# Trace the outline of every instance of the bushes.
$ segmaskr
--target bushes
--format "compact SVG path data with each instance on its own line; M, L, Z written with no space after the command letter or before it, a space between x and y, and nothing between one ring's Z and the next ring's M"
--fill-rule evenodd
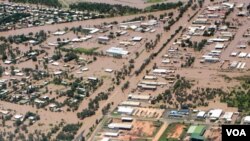
M29 13L14 13L14 14L4 17L0 18L0 25L6 25L4 24L12 22L15 23L19 21L19 20L30 16L32 15Z

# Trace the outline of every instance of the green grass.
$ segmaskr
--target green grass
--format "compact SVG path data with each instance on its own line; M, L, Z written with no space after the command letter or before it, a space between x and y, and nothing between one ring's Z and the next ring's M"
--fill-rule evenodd
M88 49L84 48L78 48L74 49L74 52L78 53L82 53L86 55L92 55L97 52L95 51L99 48L97 47L95 48Z
M147 3L154 3L163 2L165 0L147 0Z
M166 138L168 135L174 131L177 125L182 124L180 123L172 123L169 125L168 126L163 133L158 141L178 141L178 139L174 138ZM180 136L180 138L184 137L184 135L186 132L185 128Z

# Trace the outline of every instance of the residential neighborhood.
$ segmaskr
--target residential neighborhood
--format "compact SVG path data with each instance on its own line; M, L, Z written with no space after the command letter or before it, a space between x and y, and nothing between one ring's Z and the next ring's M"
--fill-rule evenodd
M246 0L128 0L121 1L111 0L93 1L71 0L2 0L0 4L0 124L0 140L9 141L130 141L222 141L223 125L250 125L249 103L250 97L250 1Z

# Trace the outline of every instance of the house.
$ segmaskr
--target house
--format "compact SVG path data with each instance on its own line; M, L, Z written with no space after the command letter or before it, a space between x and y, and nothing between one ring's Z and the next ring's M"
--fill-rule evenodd
M105 36L100 36L99 38L98 36L98 41L101 42L107 42L111 39L109 37Z
M67 32L63 31L57 31L52 34L56 36L58 36L63 35Z
M157 77L155 76L151 76L147 75L143 77L143 79L148 80L157 80Z
M200 119L204 119L205 118L206 112L204 111L199 111L196 117L196 118Z
M163 69L154 69L153 72L153 74L166 74L170 72L169 70Z
M107 50L106 49L106 54L113 57L128 57L126 56L130 53L122 48L112 47L110 48Z
M215 49L222 49L226 46L222 43L218 43L215 45Z
M194 19L193 24L207 24L208 23L208 19L204 18L199 18L195 20Z
M132 40L132 41L139 42L142 40L142 37L136 36L137 37L133 37Z
M222 119L227 120L225 121L230 122L232 120L233 112L225 112L225 113L222 117Z
M211 120L215 120L219 119L219 118L221 115L223 111L221 110L223 109L212 109L214 110L210 110L208 114L210 119Z

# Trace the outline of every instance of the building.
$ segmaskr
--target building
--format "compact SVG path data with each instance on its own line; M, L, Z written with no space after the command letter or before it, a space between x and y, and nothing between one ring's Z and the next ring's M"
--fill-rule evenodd
M132 40L132 41L139 42L142 40L142 37L141 37L135 36L137 37L133 37Z
M52 34L56 36L58 36L63 35L67 32L63 31L57 31Z
M123 106L118 106L118 110L117 111L118 113L131 115L133 113L134 109L135 108Z
M199 18L195 20L194 19L193 24L207 24L208 23L208 19L204 18Z
M139 83L138 86L139 87L142 89L147 90L156 90L157 88L157 86L148 85L142 84Z
M147 75L143 77L143 79L148 80L157 80L157 77L155 76L151 76Z
M225 113L222 117L222 119L226 120L227 122L231 122L233 114L233 112L225 112Z
M206 131L206 127L203 125L194 125L190 126L187 132L189 134L194 134L202 136L205 132Z
M122 48L112 47L110 48L107 50L106 49L106 54L113 57L128 57L126 56L130 53Z
M111 137L118 137L119 136L119 132L106 132L105 131L104 136Z
M153 72L155 74L166 74L170 72L169 70L163 69L154 69Z
M196 117L199 119L204 119L206 114L206 112L204 111L199 111Z
M140 102L132 101L123 101L123 103L122 101L120 105L125 106L131 106L138 107L142 104Z
M137 100L148 100L152 97L149 95L139 95L133 94L129 94L128 97L128 99Z
M221 43L217 43L215 46L215 49L222 49L226 46L225 45Z
M221 110L223 109L212 109L214 110L210 110L208 114L210 119L211 120L215 120L219 119L223 111Z
M107 42L111 39L110 38L105 36L100 36L102 37L98 37L98 41L101 42Z
M129 117L123 117L120 119L124 122L132 122L133 120L133 118Z
M108 125L108 128L113 129L127 130L131 130L133 126L132 125L131 123L112 123Z
M244 116L243 123L246 124L250 124L250 116L246 116L245 118Z

